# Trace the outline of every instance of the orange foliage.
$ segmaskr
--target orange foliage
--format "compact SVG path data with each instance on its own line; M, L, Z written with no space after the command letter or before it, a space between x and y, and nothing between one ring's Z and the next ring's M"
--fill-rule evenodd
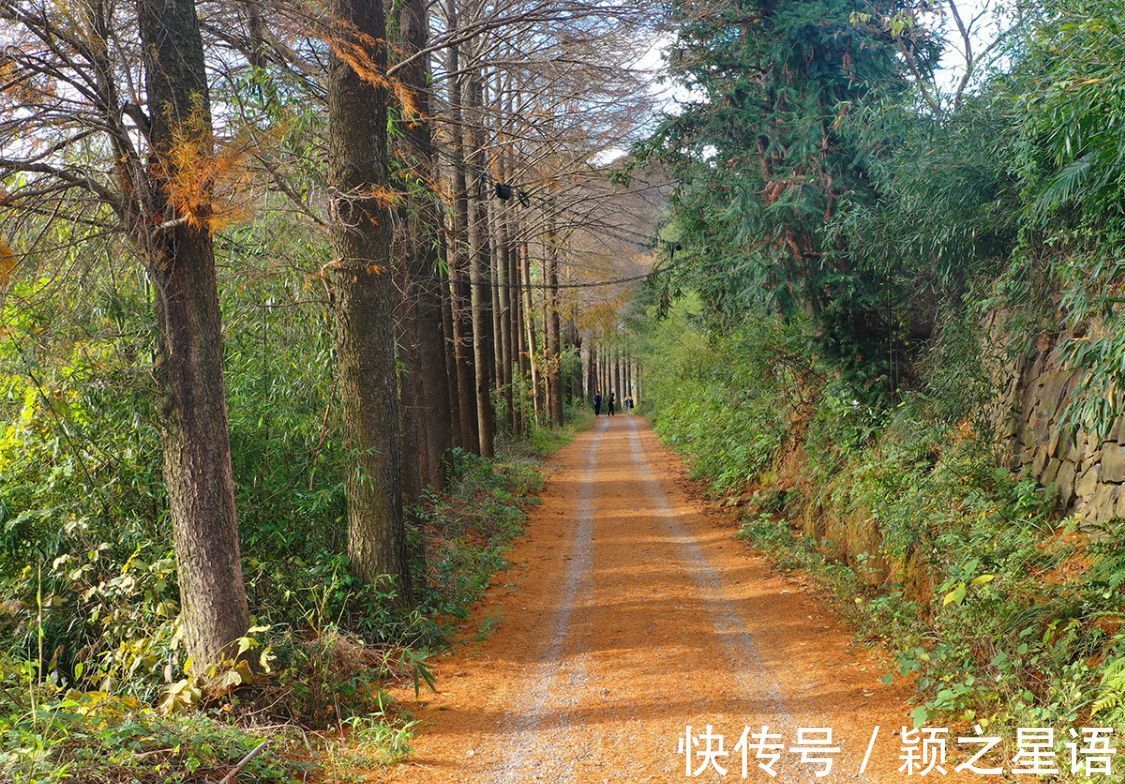
M379 47L388 45L385 40L379 40L355 28L355 26L342 20L337 20L336 25L339 30L339 35L330 36L326 40L333 52L351 67L362 80L375 87L389 90L403 108L403 113L408 119L420 117L415 96L412 90L402 82L387 75L377 62L375 54Z
M51 96L55 94L55 85L44 77L37 82L28 74L19 72L15 61L6 57L0 59L0 84L4 85L2 94L10 98L17 104L33 103L44 96Z
M196 108L172 130L172 144L160 154L159 177L163 180L168 201L188 224L213 234L232 224L248 220L251 214L245 193L250 175L245 163L249 146L245 139L236 138L225 144L216 147L208 119L200 107Z
M427 185L428 190L436 194L441 202L445 204L452 204L454 200L455 195L451 184L445 181L431 180Z
M5 287L10 279L18 263L16 256L11 247L0 237L0 290Z
M375 200L381 207L389 209L397 205L401 199L403 194L400 192L383 185L375 184L369 192L369 196Z

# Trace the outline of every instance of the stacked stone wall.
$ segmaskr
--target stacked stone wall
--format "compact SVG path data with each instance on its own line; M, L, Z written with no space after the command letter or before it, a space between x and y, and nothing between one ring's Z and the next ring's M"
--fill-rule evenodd
M1069 367L1058 339L1042 338L1034 350L1015 359L1007 358L993 363L995 377L1004 390L991 415L1000 441L1001 453L1013 468L1017 468L1043 484L1056 487L1063 508L1074 511L1084 521L1098 523L1125 516L1125 417L1119 417L1102 437L1068 426L1065 414L1081 381L1081 374ZM997 339L1003 334L1001 317L995 314L986 325L986 333ZM994 347L1002 344L994 340Z

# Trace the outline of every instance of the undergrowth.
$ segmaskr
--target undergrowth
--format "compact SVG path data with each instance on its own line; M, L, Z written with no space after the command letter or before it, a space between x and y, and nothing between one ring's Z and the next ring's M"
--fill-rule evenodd
M26 609L9 600L9 631L22 628L23 646L0 656L0 780L26 782L194 782L220 779L264 741L268 746L245 765L243 777L257 782L354 781L364 771L399 761L409 752L413 723L387 698L386 684L404 680L422 690L434 684L425 662L430 651L446 645L471 603L481 597L492 573L505 566L505 547L522 529L527 507L543 483L534 454L562 443L566 435L539 438L519 455L486 460L460 450L454 455L448 492L430 495L415 511L412 537L427 579L417 608L406 615L394 609L391 594L379 585L363 586L351 576L342 555L307 561L297 556L278 561L246 560L251 590L271 597L244 643L259 670L232 669L228 692L204 695L176 667L178 635L173 601L175 583L170 553L149 560L136 553L122 563L111 563L106 547L64 559L46 574L25 569L19 576L32 598ZM106 624L134 618L130 636L107 650L67 651L53 626L60 613L72 613L95 634ZM294 573L313 577L295 584Z
M759 352L745 346L777 344L776 330L760 336L753 327L709 339L691 327L688 304L672 314L670 331L655 327L648 346L649 361L660 365L660 378L686 374L687 384L652 381L648 402L659 435L688 458L697 475L710 481L715 493L740 499L746 515L739 533L783 568L810 573L868 637L880 639L894 652L899 676L912 678L920 694L911 718L918 724L940 721L1001 726L1123 726L1125 717L1125 523L1119 520L1096 527L1059 513L1053 491L998 464L989 427L964 414L983 397L968 356L940 364L933 383L905 396L899 405L882 411L865 407L831 374L807 373L803 399L793 392L794 373L762 373ZM802 327L795 325L790 340L799 341Z
M402 611L386 583L361 584L348 569L344 479L350 468L342 443L329 313L269 305L306 299L303 273L223 280L225 370L243 568L251 607L258 613L240 645L247 663L216 674L215 688L203 692L193 678L181 640L179 595L163 479L151 374L142 358L153 355L150 294L140 279L95 277L85 282L72 310L61 310L37 294L49 281L20 279L0 306L0 387L0 782L215 781L266 738L271 742L244 770L245 781L346 780L352 771L400 759L409 746L411 724L386 697L385 685L393 680L428 689L427 655L450 641L452 631L504 562L504 547L522 528L526 505L540 486L538 459L564 443L584 421L503 442L495 461L455 453L445 493L427 496L407 521L415 575L425 575L415 610ZM259 255L293 237L291 225L238 232Z

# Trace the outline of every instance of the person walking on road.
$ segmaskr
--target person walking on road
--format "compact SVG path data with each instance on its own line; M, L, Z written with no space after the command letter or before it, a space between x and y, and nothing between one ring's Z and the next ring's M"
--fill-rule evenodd
M615 394L612 390L609 392L608 403L608 415L612 417L615 413Z
M593 403L595 411L595 416L600 416L601 412L602 402L602 396L600 390L596 390L594 394L593 399Z

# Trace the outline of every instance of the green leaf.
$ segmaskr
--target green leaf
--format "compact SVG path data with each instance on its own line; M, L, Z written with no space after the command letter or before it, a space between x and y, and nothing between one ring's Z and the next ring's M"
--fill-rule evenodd
M924 726L929 717L929 713L925 707L919 706L909 713L915 727L919 727Z
M955 589L944 596L943 607L953 603L960 605L965 598L967 591L967 587L966 583L962 582L957 585Z

